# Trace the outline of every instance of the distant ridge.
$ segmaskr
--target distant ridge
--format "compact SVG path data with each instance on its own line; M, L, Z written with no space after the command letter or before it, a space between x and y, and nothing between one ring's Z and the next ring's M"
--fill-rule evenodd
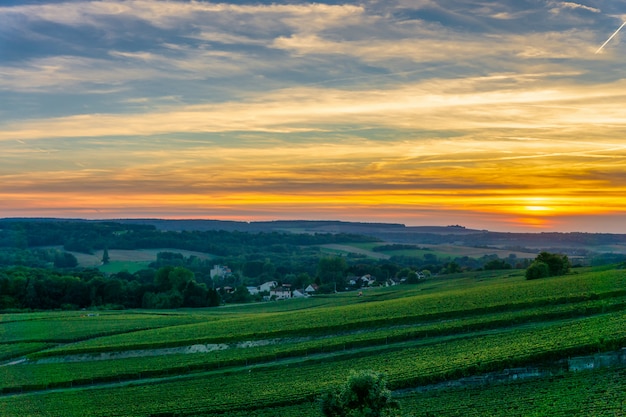
M590 233L572 232L568 233L552 232L531 233L493 232L486 230L468 229L460 225L444 226L408 226L397 223L375 223L319 220L284 220L251 222L195 219L108 219L98 220L51 218L2 218L0 223L15 222L98 222L143 225L150 226L165 232L198 231L215 231L261 233L338 233L355 234L374 237L386 242L404 244L442 244L510 250L515 251L522 249L532 251L548 250L573 255L586 255L592 252L615 253L626 254L626 234Z

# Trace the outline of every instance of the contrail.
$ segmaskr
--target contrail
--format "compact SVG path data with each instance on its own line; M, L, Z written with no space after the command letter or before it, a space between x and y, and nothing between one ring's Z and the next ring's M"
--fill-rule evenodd
M620 27L601 45L595 53L597 54L598 53L613 39L624 26L626 26L626 21L624 21Z

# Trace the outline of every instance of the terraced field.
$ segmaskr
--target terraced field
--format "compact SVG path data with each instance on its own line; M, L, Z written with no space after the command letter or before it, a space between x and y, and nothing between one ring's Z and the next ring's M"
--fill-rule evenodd
M386 373L392 389L403 390L516 367L540 366L550 370L551 376L478 388L435 390L399 395L405 416L502 415L624 415L624 369L620 367L573 373L567 371L567 358L626 348L626 271L618 268L580 269L568 276L526 282L520 272L466 274L444 280L434 279L423 284L365 291L362 298L350 293L307 299L223 308L160 313L141 311L117 312L61 312L3 315L0 321L0 416L243 416L319 416L314 399L330 387L344 381L351 369L370 369ZM576 396L576 401L566 402L564 396Z

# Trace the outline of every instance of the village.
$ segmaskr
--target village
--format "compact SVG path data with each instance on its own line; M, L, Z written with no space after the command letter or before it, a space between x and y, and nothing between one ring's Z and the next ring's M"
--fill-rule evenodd
M288 283L280 283L274 280L269 280L257 286L244 286L250 295L263 301L275 301L302 298L310 297L320 292L320 285L314 282L300 288L292 288L292 284ZM378 287L389 287L398 285L406 282L406 278L396 278L396 277L380 280L370 274L359 276L348 276L346 282L348 285L340 290L345 291L357 291L357 295L362 295L362 289ZM214 265L210 272L211 280L215 281L226 280L233 274L229 267L222 265ZM216 291L231 294L239 288L230 286L216 287ZM427 277L427 273L419 271L416 274L418 280L422 280ZM339 291L335 287L334 292Z

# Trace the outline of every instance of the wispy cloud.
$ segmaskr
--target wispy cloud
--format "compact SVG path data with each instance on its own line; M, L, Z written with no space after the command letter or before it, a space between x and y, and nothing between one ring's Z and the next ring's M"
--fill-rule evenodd
M550 2L554 7L553 11L556 11L564 9L582 10L587 11L594 13L601 13L601 10L598 8L589 6L582 4L571 2L554 1Z
M343 26L355 16L362 14L364 8L353 5L329 5L318 3L288 4L240 4L197 2L179 2L139 0L94 2L85 1L2 7L0 9L0 15L10 20L24 17L32 21L41 20L71 26L90 26L101 27L110 24L112 19L129 19L140 20L159 28L170 29L186 21L202 22L211 17L226 19L220 26L225 27L242 15L248 15L251 21L258 26L267 27L281 23L300 28L305 27L316 31L335 26ZM277 21L267 20L275 17Z
M506 74L475 78L431 80L382 90L349 91L339 89L306 87L278 90L256 96L253 100L214 104L171 107L157 112L136 114L87 114L48 119L38 119L5 124L0 136L0 140L35 139L54 137L84 137L122 135L148 135L183 132L273 131L278 132L323 131L340 126L351 128L386 128L423 130L521 129L569 129L626 125L626 119L621 111L626 99L620 92L624 87L623 82L586 86L548 84L545 80L550 74L525 75Z

